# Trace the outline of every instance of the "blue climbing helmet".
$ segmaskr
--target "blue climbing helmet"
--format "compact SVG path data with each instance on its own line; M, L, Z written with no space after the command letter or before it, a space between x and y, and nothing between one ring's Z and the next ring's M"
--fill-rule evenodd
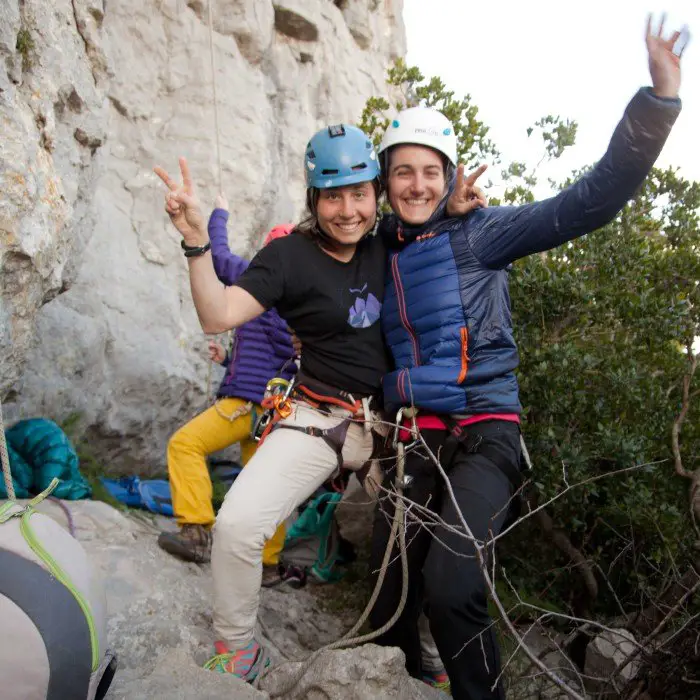
M357 127L345 124L338 124L323 128L312 137L306 146L304 167L307 188L323 189L348 185L375 180L380 176L380 168L375 148L368 136Z

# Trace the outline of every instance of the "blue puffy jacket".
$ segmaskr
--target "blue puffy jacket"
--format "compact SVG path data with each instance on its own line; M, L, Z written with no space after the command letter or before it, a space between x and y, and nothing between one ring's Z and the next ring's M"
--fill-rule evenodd
M553 198L522 206L500 206L477 210L461 219L445 219L444 202L427 223L415 229L404 225L394 216L384 217L379 230L390 248L387 286L382 313L383 329L397 369L384 377L383 388L386 406L391 411L402 405L412 405L430 412L463 415L521 413L517 382L514 372L520 361L512 330L507 266L519 258L557 246L604 226L620 211L645 179L661 150L681 107L679 99L659 99L643 88L631 100L603 158L589 173Z

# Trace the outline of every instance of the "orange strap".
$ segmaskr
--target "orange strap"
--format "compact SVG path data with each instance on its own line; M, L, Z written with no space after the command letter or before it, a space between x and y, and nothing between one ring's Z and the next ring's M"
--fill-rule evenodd
M316 393L304 385L297 385L297 387L306 397L311 399L319 404L325 403L335 405L350 411L355 415L362 410L362 401L355 401L354 404L332 396L324 396Z

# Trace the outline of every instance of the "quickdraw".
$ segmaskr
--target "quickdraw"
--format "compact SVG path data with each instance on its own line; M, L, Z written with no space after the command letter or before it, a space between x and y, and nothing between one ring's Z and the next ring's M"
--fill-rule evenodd
M251 436L254 441L260 443L269 432L274 424L281 419L287 418L291 415L293 407L290 398L294 385L294 380L287 380L276 376L267 383L261 406L265 409L256 421L251 432Z

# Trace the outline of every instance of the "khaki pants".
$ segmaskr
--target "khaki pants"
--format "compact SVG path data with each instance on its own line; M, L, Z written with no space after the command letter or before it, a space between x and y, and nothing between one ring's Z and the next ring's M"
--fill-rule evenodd
M214 627L217 639L226 642L232 650L246 645L252 640L258 612L262 571L261 560L264 543L295 509L331 476L337 468L337 453L321 438L308 435L299 431L279 428L269 434L231 487L218 514L214 528L212 556L212 570L214 582ZM349 426L343 449L344 466L357 470L372 457L373 435L366 431L363 422L353 422ZM303 403L294 402L292 415L281 423L306 427L331 428L350 415L348 411L335 407L330 417Z
M246 405L246 401L239 398L218 399L217 404L199 414L177 431L168 441L167 460L174 512L179 525L190 524L213 525L215 518L212 502L212 484L205 457L238 442L241 450L241 464L245 467L255 452L257 445L250 437L252 419L249 412L230 421L221 415L232 416ZM286 530L282 524L265 546L262 556L263 564L267 566L277 565L284 545ZM258 415L262 409L256 405Z

